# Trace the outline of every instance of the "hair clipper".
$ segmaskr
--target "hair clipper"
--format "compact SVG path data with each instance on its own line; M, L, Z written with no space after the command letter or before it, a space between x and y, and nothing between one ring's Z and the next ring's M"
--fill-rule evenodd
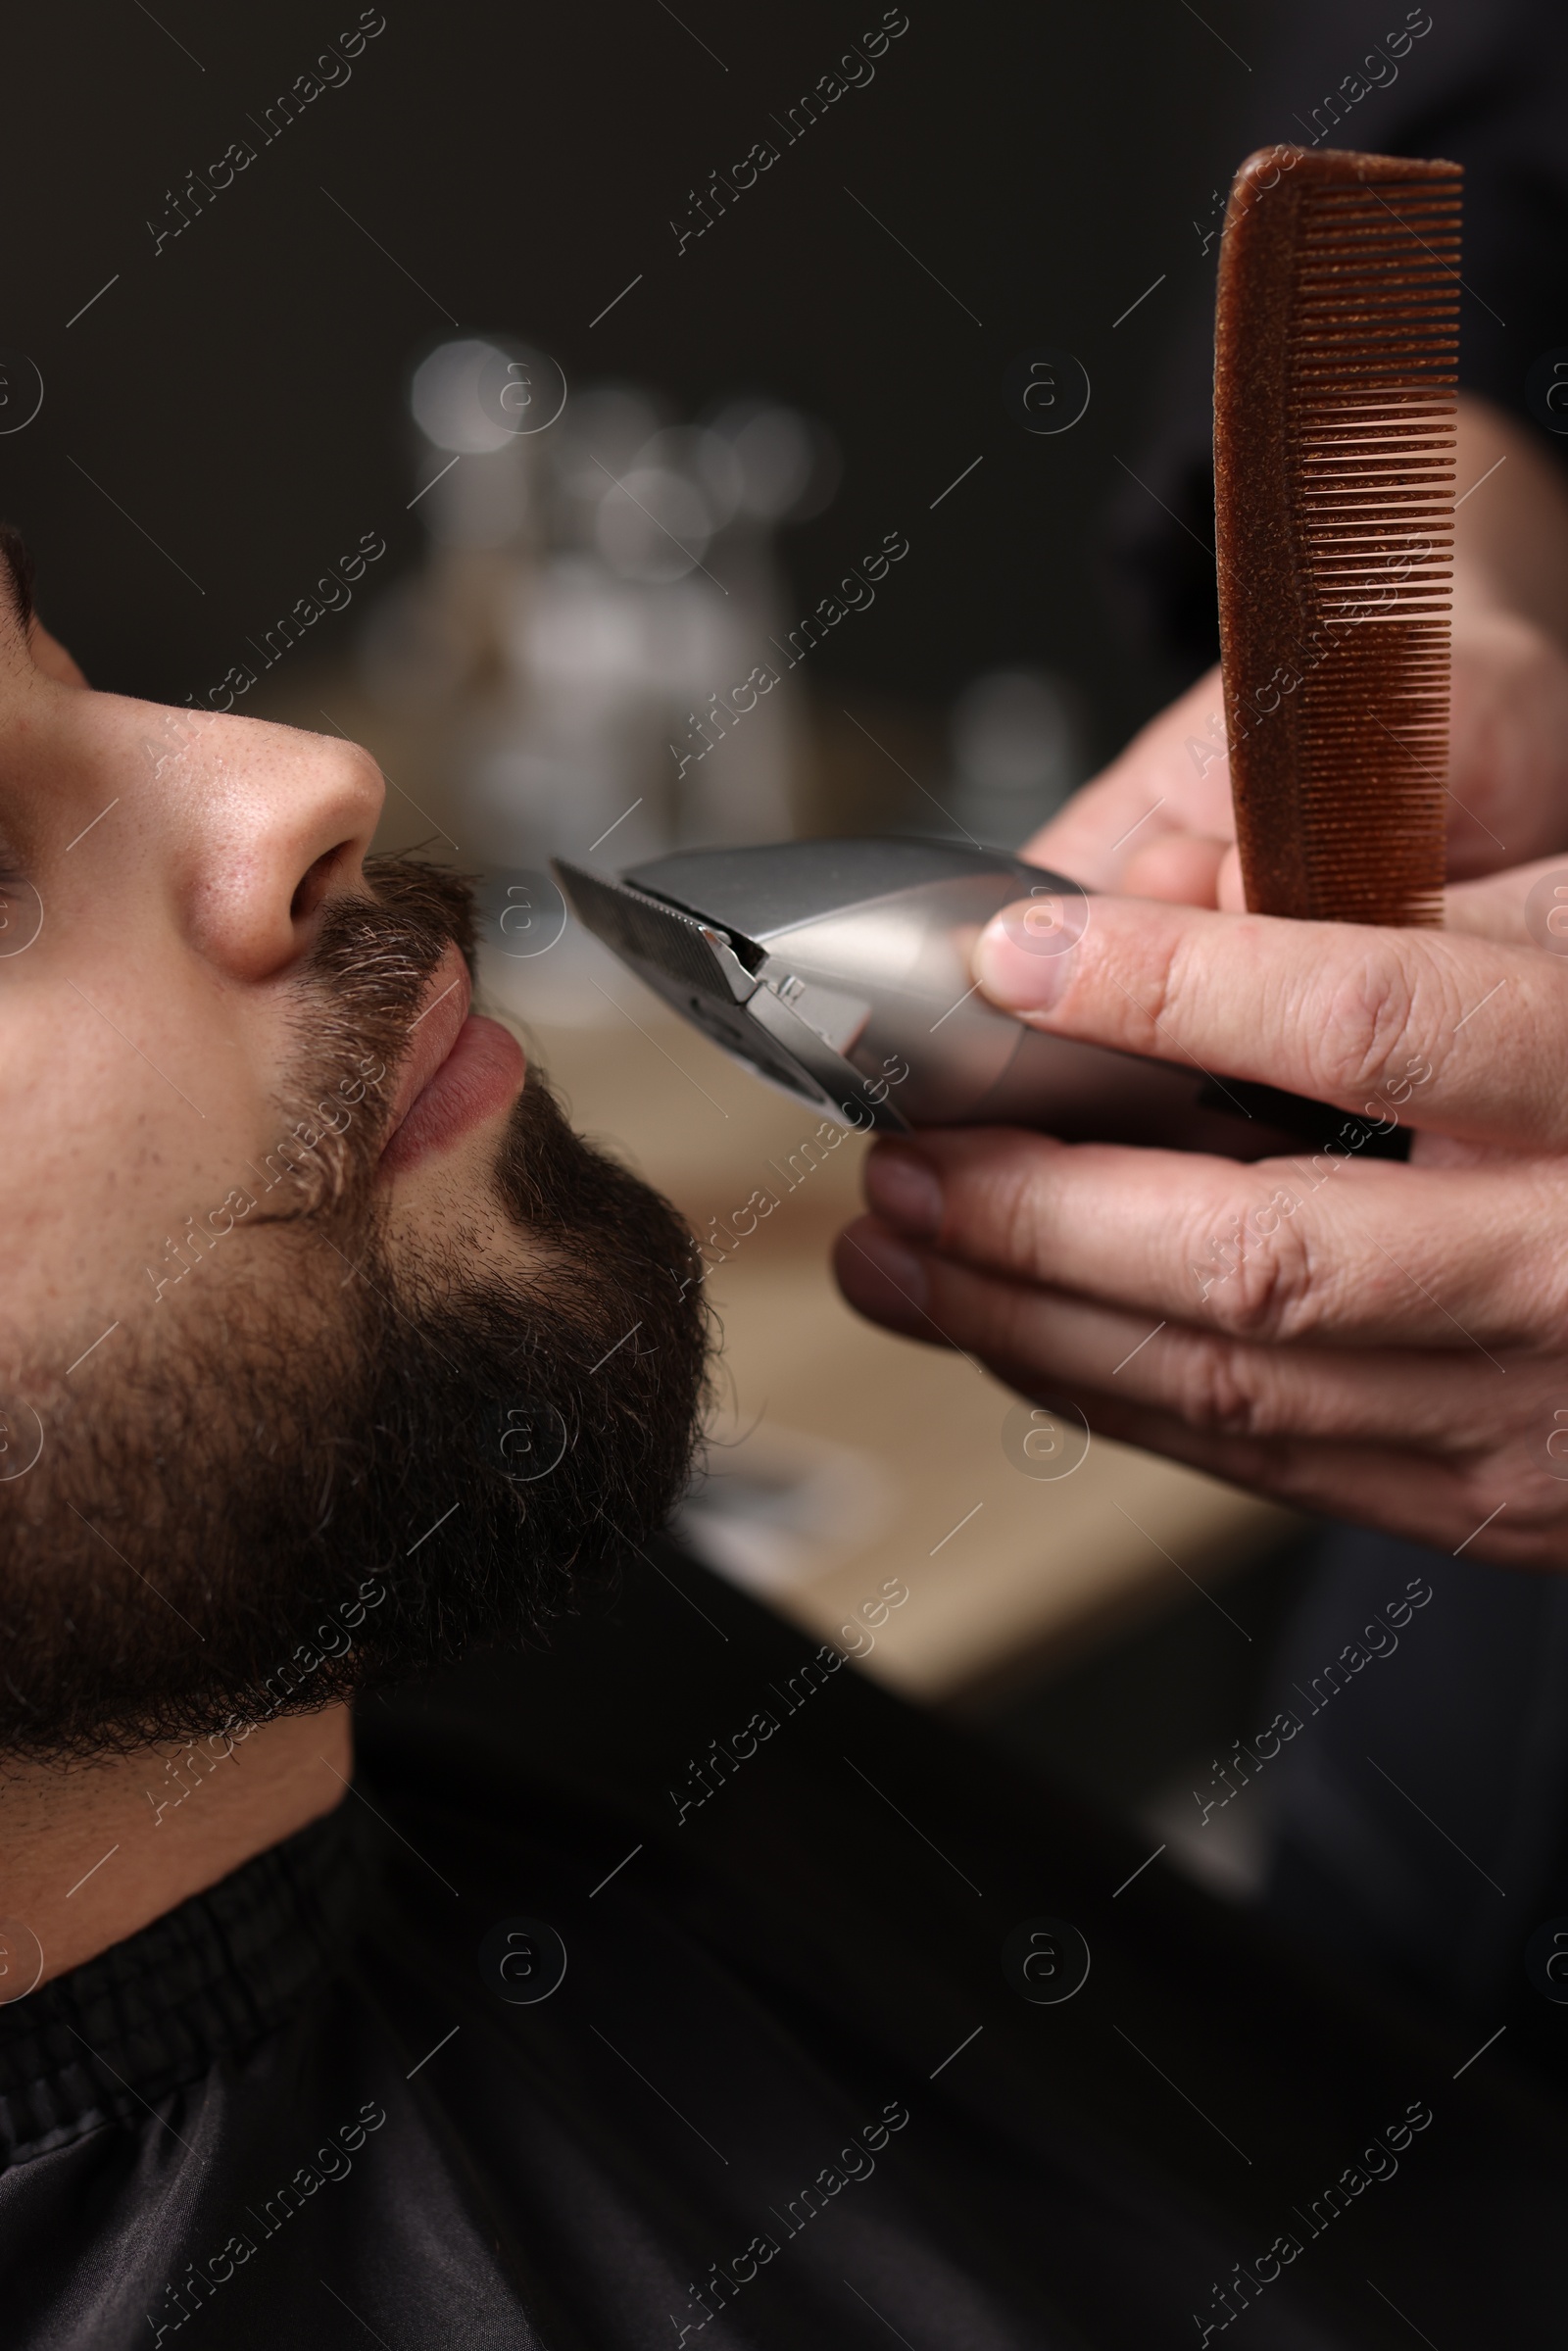
M846 1125L903 1133L925 1126L1015 1125L1072 1140L1162 1145L1248 1159L1326 1145L1378 1156L1405 1147L1403 1133L1264 1086L1209 1075L1175 1052L1170 1062L1047 1034L995 1007L975 990L969 960L980 931L1005 905L1033 898L1042 920L1025 926L1042 953L1061 952L1088 925L1091 896L1080 884L1005 854L953 842L897 837L795 841L776 845L674 852L606 878L558 858L552 867L576 918L677 1012L760 1075Z

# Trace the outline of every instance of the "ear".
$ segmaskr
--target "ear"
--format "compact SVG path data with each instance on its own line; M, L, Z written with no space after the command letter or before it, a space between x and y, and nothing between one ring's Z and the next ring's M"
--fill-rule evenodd
M44 675L59 683L85 688L88 682L73 657L34 615L29 625L28 645L34 664Z

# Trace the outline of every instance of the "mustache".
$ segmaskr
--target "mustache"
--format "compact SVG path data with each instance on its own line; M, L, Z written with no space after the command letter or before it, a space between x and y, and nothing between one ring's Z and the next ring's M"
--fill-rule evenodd
M386 1136L396 1070L410 1050L412 1025L430 979L449 948L456 944L473 976L476 924L473 876L401 856L381 855L365 859L364 875L374 896L334 898L321 908L318 936L302 975L300 1001L293 1024L295 1077L281 1109L294 1146L289 1160L295 1188L289 1206L258 1221L294 1222L364 1204ZM344 1089L379 1065L383 1073L351 1107L344 1104ZM322 1127L329 1106L338 1124Z

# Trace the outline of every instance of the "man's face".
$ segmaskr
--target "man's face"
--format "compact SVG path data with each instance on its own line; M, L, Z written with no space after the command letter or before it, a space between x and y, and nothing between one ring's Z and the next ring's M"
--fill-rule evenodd
M0 602L0 1189L6 1211L0 1375L0 1753L79 1751L260 1718L527 1624L655 1525L676 1496L688 1464L704 1366L688 1236L665 1204L571 1135L506 1030L467 1014L469 904L452 876L366 855L384 796L377 768L357 747L249 720L176 710L93 693L26 613L22 588Z

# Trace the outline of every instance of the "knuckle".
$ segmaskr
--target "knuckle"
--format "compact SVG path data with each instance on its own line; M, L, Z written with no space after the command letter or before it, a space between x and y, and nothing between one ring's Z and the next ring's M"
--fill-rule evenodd
M1019 1272L1030 1278L1038 1278L1042 1254L1040 1218L1028 1185L1019 1182L1007 1188L997 1203L995 1234L1002 1267Z
M1147 1024L1145 1051L1159 1052L1162 1038L1177 1023L1185 985L1187 958L1185 934L1179 928L1153 945L1148 960L1140 969L1138 983L1139 1008Z
M1218 1217L1202 1224L1190 1254L1195 1273L1208 1267L1200 1304L1203 1319L1231 1337L1259 1341L1289 1341L1319 1330L1327 1313L1324 1275L1304 1221L1285 1212L1278 1192L1247 1193L1222 1205Z
M1244 1227L1230 1272L1214 1286L1206 1302L1220 1331L1237 1339L1275 1342L1298 1339L1315 1330L1322 1321L1322 1302L1316 1287L1316 1270L1306 1234L1298 1223L1289 1223L1266 1238L1249 1237Z
M1090 921L1074 960L1078 968L1069 985L1069 1003L1081 987L1099 1014L1110 1012L1116 1025L1116 1041L1131 1051L1157 1056L1168 1050L1172 1024L1183 991L1184 942L1179 925L1141 920L1136 930L1095 919L1095 901L1090 900ZM1101 983L1111 982L1108 992Z
M1192 1343L1183 1374L1181 1407L1184 1417L1198 1429L1242 1440L1259 1440L1285 1433L1266 1368L1250 1349L1219 1337L1201 1336Z
M1026 1154L1015 1150L1004 1153L994 1165L988 1186L983 1226L985 1257L1000 1268L1033 1275L1042 1250L1043 1205L1037 1168Z
M1381 939L1367 947L1351 969L1339 971L1306 1008L1305 1034L1312 1040L1320 1089L1331 1096L1356 1094L1381 1077L1401 1051L1410 1051L1416 1038L1419 994L1416 974L1404 951L1391 939Z
M959 1138L957 1148L942 1153L943 1210L935 1245L945 1253L990 1269L1035 1278L1046 1253L1051 1191L1042 1179L1056 1149L1044 1138L1007 1133Z

